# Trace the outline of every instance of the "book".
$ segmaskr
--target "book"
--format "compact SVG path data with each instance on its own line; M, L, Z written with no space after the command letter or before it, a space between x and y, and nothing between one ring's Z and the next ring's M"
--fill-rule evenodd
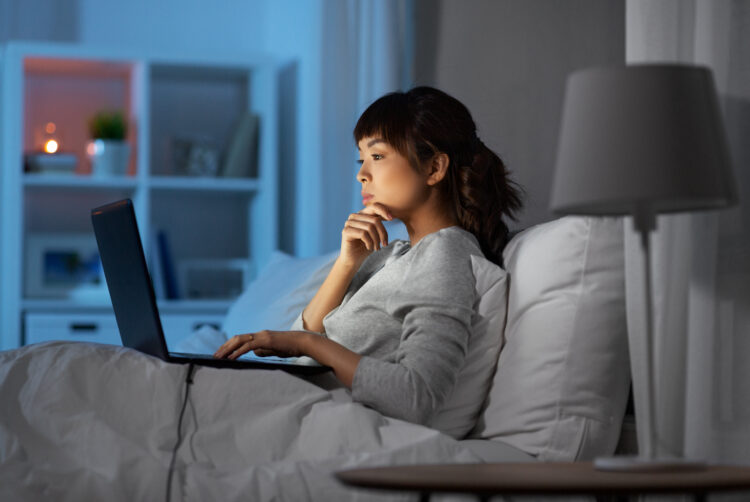
M164 231L158 231L157 236L157 246L161 263L161 269L164 280L164 291L166 299L179 299L179 293L175 269L167 236Z
M259 124L259 116L250 112L245 112L240 118L237 126L228 146L220 172L220 175L224 177L257 177L258 134Z
M77 166L78 161L77 156L73 154L61 153L47 154L49 153L30 153L25 155L25 170L30 173L51 174L73 175Z
M158 242L158 232L153 232L151 240L154 246L149 258L149 269L153 286L154 288L155 297L160 300L166 298L165 283L164 275L162 265L160 246Z

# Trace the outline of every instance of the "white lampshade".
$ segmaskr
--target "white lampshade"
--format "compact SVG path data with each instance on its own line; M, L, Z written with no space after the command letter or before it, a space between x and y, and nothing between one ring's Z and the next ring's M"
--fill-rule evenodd
M708 68L684 65L656 65L652 64L585 69L571 74L567 82L551 202L552 211L562 214L625 215L643 209L655 213L720 208L736 203L737 196L726 138L712 74Z
M702 468L704 464L686 459L663 458L660 454L656 429L654 379L654 353L649 234L656 227L656 213L698 210L726 207L737 202L737 192L731 167L728 146L712 75L708 68L683 65L635 65L588 69L572 73L567 83L551 203L552 211L564 214L597 215L633 215L634 228L640 233L643 260L644 366L642 402L647 404L646 418L639 426L645 434L644 450L639 457L595 458L595 467L608 470L625 470Z

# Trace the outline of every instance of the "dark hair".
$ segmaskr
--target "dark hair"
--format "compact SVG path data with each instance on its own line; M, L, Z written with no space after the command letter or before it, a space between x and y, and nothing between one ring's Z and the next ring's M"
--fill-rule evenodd
M449 158L448 172L439 185L447 199L453 203L460 226L476 237L486 258L502 266L502 252L508 239L508 227L503 218L507 217L516 220L516 214L521 209L523 189L509 178L509 172L502 160L477 137L475 124L468 109L458 100L437 89L423 86L404 92L389 93L372 103L360 117L354 129L355 142L367 137L380 137L409 160L414 169L418 170L437 153L446 153Z

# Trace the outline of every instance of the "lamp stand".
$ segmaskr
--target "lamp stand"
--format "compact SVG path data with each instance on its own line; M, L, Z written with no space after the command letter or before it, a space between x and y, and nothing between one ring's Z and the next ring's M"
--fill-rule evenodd
M643 260L645 323L645 355L646 359L645 376L646 383L644 390L646 394L647 412L647 423L639 428L648 435L642 455L632 456L599 457L594 460L594 466L597 470L630 472L685 471L702 470L706 468L705 462L693 460L672 456L661 456L657 431L655 388L655 345L653 331L653 311L650 242L650 233L656 229L656 215L652 208L644 206L639 206L634 211L633 217L634 229L640 233L641 249Z

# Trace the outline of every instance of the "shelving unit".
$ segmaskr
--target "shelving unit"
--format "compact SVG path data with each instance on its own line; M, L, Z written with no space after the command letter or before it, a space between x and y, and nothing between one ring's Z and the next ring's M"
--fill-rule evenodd
M90 209L127 196L133 200L147 258L151 264L157 252L154 236L158 230L167 234L173 261L229 259L247 260L251 273L263 266L278 243L277 88L279 64L270 57L249 54L215 55L160 54L68 44L12 42L0 47L0 323L0 351L52 337L119 343L108 297L45 297L28 293L29 236L60 234L91 235ZM171 144L176 139L200 141L224 153L240 116L248 110L260 117L256 169L248 178L199 177L186 175L174 166ZM86 158L87 119L101 109L123 109L129 122L128 142L132 152L126 176L93 176ZM159 301L167 338L172 344L201 322L219 324L232 300L177 299ZM50 121L56 123L62 150L77 155L78 161L74 175L55 175L24 172L24 154L39 151L39 127Z

